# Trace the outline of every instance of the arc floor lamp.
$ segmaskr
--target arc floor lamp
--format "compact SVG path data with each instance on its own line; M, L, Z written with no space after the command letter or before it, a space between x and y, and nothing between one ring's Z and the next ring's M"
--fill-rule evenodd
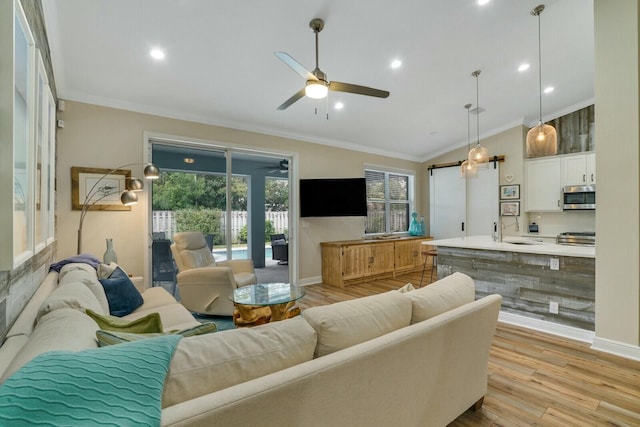
M105 189L98 186L106 177L115 172L121 171L124 168L141 164L135 163L120 166L109 171L96 180L92 187L87 191L84 199L82 205L77 236L77 254L81 254L82 244L82 230L85 217L91 206L120 190L116 188L109 188ZM123 205L128 206L135 204L139 201L136 193L143 190L144 186L143 181L134 177L125 177L126 182L125 189L121 194L120 200ZM160 171L154 164L150 163L144 167L144 177L149 180L158 179L160 176Z

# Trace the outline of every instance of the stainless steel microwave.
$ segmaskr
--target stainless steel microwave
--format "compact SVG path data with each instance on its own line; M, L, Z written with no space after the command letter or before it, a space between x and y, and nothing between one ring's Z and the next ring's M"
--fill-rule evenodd
M563 210L595 210L596 206L595 185L587 185L585 186L567 186L563 187L562 196L563 194Z

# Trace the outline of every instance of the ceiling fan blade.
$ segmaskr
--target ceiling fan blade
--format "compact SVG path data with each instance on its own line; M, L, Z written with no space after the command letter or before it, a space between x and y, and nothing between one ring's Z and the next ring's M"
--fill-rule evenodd
M333 81L329 83L329 90L334 91L351 93L382 98L386 98L389 96L390 92L373 88L357 85L346 83Z
M277 110L283 110L287 108L301 98L305 96L305 89L303 88L292 96L277 108Z
M302 65L292 57L288 54L284 52L274 52L275 55L282 61L291 68L302 77L307 80L319 80L315 76Z

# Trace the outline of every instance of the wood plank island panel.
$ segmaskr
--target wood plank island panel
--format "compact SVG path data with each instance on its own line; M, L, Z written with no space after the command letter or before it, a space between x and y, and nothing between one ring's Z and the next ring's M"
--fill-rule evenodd
M556 256L518 252L500 251L439 246L438 251L438 279L459 271L471 276L476 282L476 297L479 298L492 293L498 293L503 296L502 311L592 331L595 327L595 258ZM550 258L557 258L559 262L559 271L549 269ZM558 314L550 313L550 302L558 303Z

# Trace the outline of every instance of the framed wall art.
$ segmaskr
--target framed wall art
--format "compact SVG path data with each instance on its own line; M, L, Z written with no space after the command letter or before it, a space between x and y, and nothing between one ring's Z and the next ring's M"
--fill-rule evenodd
M520 202L518 201L512 201L510 202L500 202L500 215L503 216L520 216Z
M132 207L123 205L120 200L121 195L126 189L126 181L131 178L131 171L122 169L114 170L95 168L71 167L72 207L73 210L82 210L86 204L88 210L130 211Z
M520 184L515 184L513 185L500 185L500 200L513 200L520 199Z

